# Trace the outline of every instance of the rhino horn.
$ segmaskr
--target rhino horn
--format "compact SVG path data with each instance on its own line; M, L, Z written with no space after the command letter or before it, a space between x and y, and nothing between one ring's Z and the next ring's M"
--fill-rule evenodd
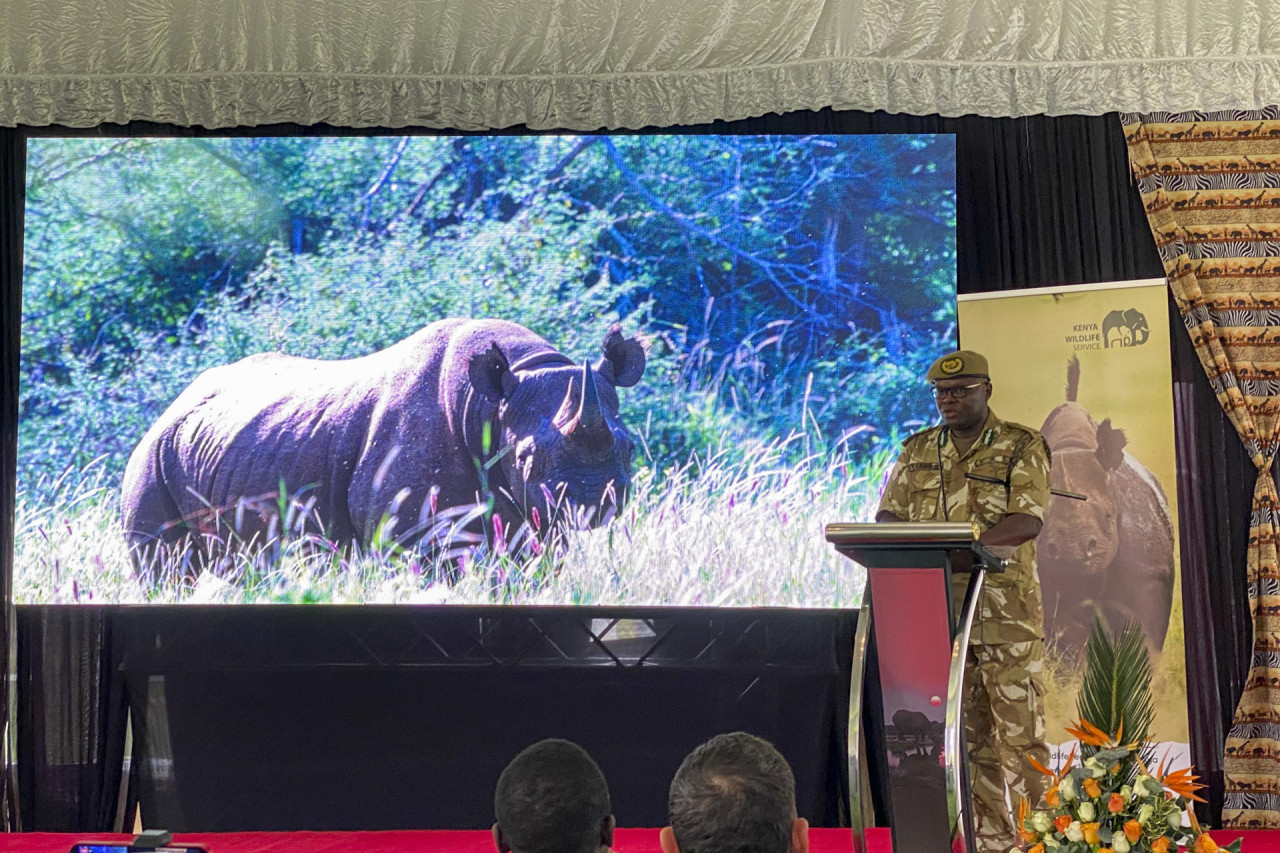
M603 429L607 429L602 411L594 374L589 362L584 361L582 379L583 392L581 406L578 413L577 419L579 427L590 433Z
M613 446L613 435L605 420L593 372L589 362L584 362L581 377L581 400L576 414L562 431L565 436L586 443L603 450Z
M580 406L579 401L575 399L575 382L570 380L564 397L553 420L558 430L567 437L573 430L576 425Z

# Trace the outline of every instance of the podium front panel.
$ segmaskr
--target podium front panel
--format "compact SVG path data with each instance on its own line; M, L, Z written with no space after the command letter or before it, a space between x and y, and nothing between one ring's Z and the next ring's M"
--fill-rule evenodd
M944 762L944 730L948 684L952 660L952 626L948 572L945 568L881 568L868 568L869 591L874 612L873 628L883 705L886 759L889 770L889 810L895 851L906 853L951 850L952 833L947 818L947 789Z

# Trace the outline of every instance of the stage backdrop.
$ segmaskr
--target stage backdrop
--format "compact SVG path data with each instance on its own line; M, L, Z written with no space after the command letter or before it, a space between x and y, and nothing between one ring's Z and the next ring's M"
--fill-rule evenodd
M1176 532L1177 520L1171 372L1165 281L1158 279L960 296L958 317L962 347L982 352L990 360L993 388L992 407L1001 417L1041 429L1053 452L1052 487L1088 496L1086 501L1052 496L1037 544L1039 572L1044 594L1047 647L1047 735L1051 743L1064 739L1063 726L1075 718L1084 642L1098 614L1116 631L1131 617L1141 621L1153 654L1157 715L1152 735L1184 763L1189 763L1184 643Z

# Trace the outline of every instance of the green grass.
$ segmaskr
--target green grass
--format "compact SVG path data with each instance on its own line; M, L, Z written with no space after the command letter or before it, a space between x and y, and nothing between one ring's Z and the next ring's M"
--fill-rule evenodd
M401 553L392 548L352 551L313 536L288 538L275 554L241 551L228 569L201 575L194 584L166 571L154 585L134 572L119 525L118 488L93 467L74 481L36 490L60 496L41 510L19 495L16 530L14 594L17 603L124 602L484 603L848 607L859 605L864 570L834 552L823 536L823 525L832 521L871 520L880 483L891 456L887 451L854 459L844 450L812 449L817 442L798 434L790 439L734 447L692 458L687 465L659 473L648 467L637 472L630 501L614 522L597 529L568 531L555 551L535 546L507 548L455 547L454 556ZM461 576L452 584L440 579L460 566Z

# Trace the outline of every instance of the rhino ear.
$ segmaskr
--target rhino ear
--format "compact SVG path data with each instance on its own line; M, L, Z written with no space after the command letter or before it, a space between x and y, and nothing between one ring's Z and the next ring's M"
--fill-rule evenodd
M1117 470L1123 463L1124 457L1124 448L1127 443L1127 439L1123 431L1112 427L1109 417L1098 425L1097 432L1098 445L1095 455L1102 467L1109 471Z
M646 354L644 344L636 337L627 338L622 335L619 324L614 324L609 330L602 343L603 356L595 366L595 371L616 387L630 387L635 385L643 374L646 364Z
M495 401L508 398L514 391L517 384L516 378L510 370L508 360L495 340L488 351L473 356L468 368L468 374L472 386L484 396Z

